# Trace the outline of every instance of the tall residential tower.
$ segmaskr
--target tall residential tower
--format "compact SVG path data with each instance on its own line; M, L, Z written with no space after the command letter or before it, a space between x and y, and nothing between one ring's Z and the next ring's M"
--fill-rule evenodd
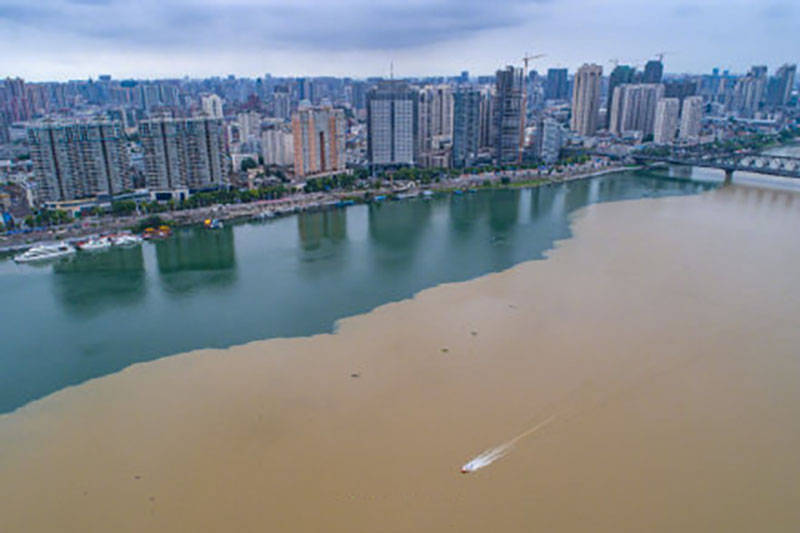
M600 102L601 96L602 66L594 64L584 64L575 74L572 105L571 129L581 135L586 136L591 136L595 134L598 128Z
M676 133L678 128L678 120L680 109L680 100L677 98L662 98L657 101L655 113L654 134L653 141L657 144L671 144L674 142Z
M294 154L294 167L295 175L299 177L340 172L345 171L345 120L343 110L329 107L302 107L292 115L292 123Z
M224 144L221 120L203 117L182 119L164 118L157 118L141 121L138 126L144 154L145 172L147 185L151 190L164 191L180 189L199 190L216 188L226 184L226 168L224 156Z
M453 95L453 134L452 157L454 166L461 167L471 165L477 157L479 149L480 129L481 93L477 89L469 88L459 88Z
M509 66L507 68L496 72L496 90L494 100L493 116L494 126L494 159L497 164L515 163L520 159L524 117L522 110L523 73L522 69Z
M101 121L88 122L40 123L28 128L27 133L38 189L37 193L39 201L61 201L94 196L119 194L131 187L128 156L121 124L117 122Z
M374 166L412 166L416 164L419 145L418 102L419 98L417 90L411 87L405 82L397 80L382 80L367 93L367 154L370 164Z

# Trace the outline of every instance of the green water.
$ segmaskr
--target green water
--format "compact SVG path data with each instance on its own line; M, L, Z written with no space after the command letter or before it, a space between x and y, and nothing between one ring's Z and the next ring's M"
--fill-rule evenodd
M332 331L340 318L365 312L387 302L407 298L422 289L446 282L466 280L528 260L541 258L555 240L570 237L569 218L572 212L591 203L670 195L695 194L716 186L721 173L676 168L668 173L621 173L593 179L523 190L502 190L357 206L211 230L198 228L178 230L172 239L131 249L118 249L92 254L80 253L72 259L40 268L0 261L0 293L3 303L0 318L0 413L9 411L61 388L123 369L128 365L198 348L225 347L258 339L304 335Z

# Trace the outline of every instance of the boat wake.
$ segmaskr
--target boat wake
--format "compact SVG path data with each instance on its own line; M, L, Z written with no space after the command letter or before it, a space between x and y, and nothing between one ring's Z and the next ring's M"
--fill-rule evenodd
M504 443L500 445L487 450L472 459L461 467L461 473L465 474L474 472L491 464L506 455L517 442L525 437L530 435L552 422L557 416L553 415L547 419Z

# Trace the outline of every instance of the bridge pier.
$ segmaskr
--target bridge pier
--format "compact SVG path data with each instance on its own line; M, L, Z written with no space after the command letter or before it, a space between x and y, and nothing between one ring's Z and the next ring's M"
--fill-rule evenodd
M732 183L734 170L732 169L725 169L724 185L725 184L727 185Z

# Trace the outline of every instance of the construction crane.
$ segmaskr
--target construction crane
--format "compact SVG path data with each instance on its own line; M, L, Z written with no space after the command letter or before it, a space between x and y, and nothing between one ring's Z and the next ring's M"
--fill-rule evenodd
M547 54L539 54L533 55L526 53L522 58L524 69L523 68L522 90L523 94L521 111L520 116L520 128L517 164L521 166L523 157L525 136L525 127L527 111L527 88L528 66L530 61L545 57Z
M529 61L541 58L546 57L546 54L542 54L532 55L527 54L521 59L523 60L524 68L524 76L527 77L527 73Z

